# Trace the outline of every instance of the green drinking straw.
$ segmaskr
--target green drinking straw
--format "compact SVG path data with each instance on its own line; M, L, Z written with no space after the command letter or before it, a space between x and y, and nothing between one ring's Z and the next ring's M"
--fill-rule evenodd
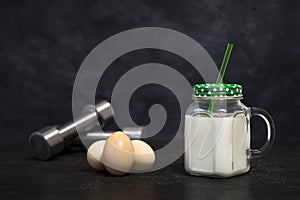
M229 61L233 46L233 44L229 43L228 42L227 46L222 62L219 74L218 73L218 77L216 83L218 85L219 85L223 83L223 80L227 67ZM208 108L208 112L211 113L212 113L213 107L214 107L214 103L211 99L211 101Z
M219 85L220 84L224 81L223 80L227 67L229 61L233 46L233 44L229 43L228 43L223 59L221 66L221 67L216 83L217 84Z

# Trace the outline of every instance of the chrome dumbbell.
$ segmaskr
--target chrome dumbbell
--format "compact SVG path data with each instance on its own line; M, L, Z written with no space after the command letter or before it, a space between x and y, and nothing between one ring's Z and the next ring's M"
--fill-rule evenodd
M75 121L70 122L62 126L47 126L31 134L29 141L29 145L31 150L35 157L41 160L46 160L62 152L66 144L71 141L78 136L77 129L81 129L82 130L87 131L93 127L92 125L96 123L98 119L102 128L112 119L113 115L113 111L110 103L106 101L102 101L94 106L94 111L84 114L81 118Z

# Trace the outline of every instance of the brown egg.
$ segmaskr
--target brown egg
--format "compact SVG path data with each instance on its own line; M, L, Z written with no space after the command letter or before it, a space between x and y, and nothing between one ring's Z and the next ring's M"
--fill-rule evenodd
M123 175L127 173L132 167L134 163L134 150L133 145L129 137L124 133L120 131L113 133L107 140L104 147L102 159L102 162L105 166L108 172L114 175Z
M89 148L86 155L87 161L90 166L97 171L99 171L104 170L104 166L101 162L104 146L106 142L106 140L101 140L94 142Z
M132 140L132 142L134 149L134 153L135 159L133 167L131 171L134 172L145 172L150 169L153 165L155 161L155 155L153 150L146 142L138 140Z

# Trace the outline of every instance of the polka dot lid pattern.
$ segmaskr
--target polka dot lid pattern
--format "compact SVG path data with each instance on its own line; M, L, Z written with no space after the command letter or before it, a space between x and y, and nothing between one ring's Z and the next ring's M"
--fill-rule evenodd
M193 87L194 92L194 96L199 97L241 97L243 96L242 91L242 86L238 84L195 84Z

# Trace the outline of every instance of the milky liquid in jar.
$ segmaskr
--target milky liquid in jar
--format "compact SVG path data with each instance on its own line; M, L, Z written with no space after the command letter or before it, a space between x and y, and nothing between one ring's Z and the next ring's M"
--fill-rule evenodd
M187 148L185 154L185 170L189 173L195 175L204 175L220 177L228 177L249 171L248 155L247 151L250 147L250 127L248 126L246 117L242 114L234 116L230 115L226 117L217 117L199 114L192 116L186 114L185 121L185 143Z

